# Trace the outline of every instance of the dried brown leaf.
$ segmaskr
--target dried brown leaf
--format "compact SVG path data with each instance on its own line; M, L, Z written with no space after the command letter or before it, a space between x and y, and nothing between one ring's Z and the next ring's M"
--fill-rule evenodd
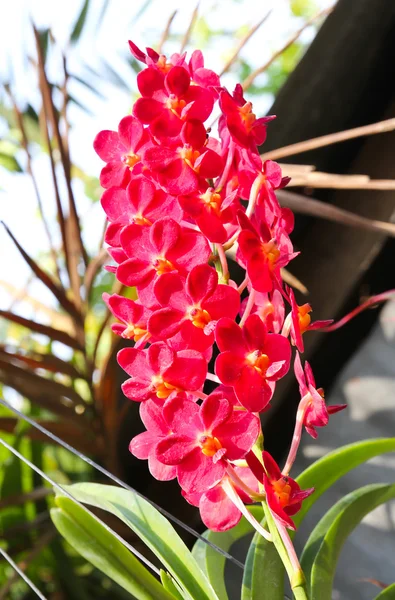
M63 289L59 287L47 273L43 271L33 258L31 258L16 239L6 224L2 220L2 223L10 237L25 261L36 276L53 294L56 298L61 306L79 323L82 324L82 318L81 314L77 309L74 303L68 299Z
M76 350L84 351L84 347L81 342L67 333L54 328L23 317L12 312L3 310L0 310L0 317L4 318L27 328L34 332L47 336L51 339L62 343Z
M26 356L15 351L11 351L3 345L0 345L0 358L11 361L18 366L21 366L25 365L33 370L42 369L54 373L59 373L67 375L73 379L83 378L83 375L71 364L50 353L42 354L35 352L31 352Z
M80 421L81 417L76 412L76 408L79 414L85 411L86 406L83 400L74 389L52 380L44 378L29 370L15 365L10 361L4 360L4 357L0 359L0 379L4 384L14 389L40 407L50 411L60 417L74 421Z

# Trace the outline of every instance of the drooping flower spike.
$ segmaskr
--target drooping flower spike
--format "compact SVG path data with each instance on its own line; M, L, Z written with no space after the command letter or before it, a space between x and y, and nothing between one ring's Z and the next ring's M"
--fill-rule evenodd
M280 530L294 525L291 516L299 510L302 501L312 490L302 491L290 475L304 426L314 437L315 428L327 424L329 414L344 407L326 407L307 362L303 371L298 353L295 360L295 373L300 386L302 398L290 455L282 473L268 452L261 453L261 425L258 413L269 410L277 382L288 373L294 345L302 353L304 331L326 326L329 322L310 323L310 305L297 306L294 293L283 284L282 269L296 256L290 238L295 223L291 210L281 207L275 193L289 182L275 161L260 159L259 147L265 140L273 117L257 117L239 84L231 94L222 86L218 75L205 66L202 53L163 55L148 47L144 52L129 41L130 51L143 67L136 80L140 95L129 114L120 121L118 131L104 130L95 139L94 148L104 163L100 182L105 189L101 201L109 223L105 236L112 262L107 267L127 289L125 295L104 295L104 299L117 321L111 329L123 339L124 347L118 352L118 362L128 376L121 389L130 400L140 402L140 414L146 430L130 441L131 454L148 462L151 474L160 481L177 478L186 500L199 508L204 523L213 530L223 531L235 525L243 514L265 538L272 538L253 518L245 505L254 501L265 501ZM220 111L217 134L206 126L215 109ZM229 269L229 250L238 267Z

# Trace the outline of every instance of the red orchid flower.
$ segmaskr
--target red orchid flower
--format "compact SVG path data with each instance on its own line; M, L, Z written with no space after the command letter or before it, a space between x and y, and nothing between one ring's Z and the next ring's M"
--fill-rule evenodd
M184 121L188 119L196 119L203 122L209 117L212 111L214 102L213 94L207 89L198 85L191 85L191 80L188 70L182 66L174 66L165 74L155 67L149 67L140 72L137 77L137 84L142 97L137 100L133 108L133 115L142 123L150 125L150 130L153 136L159 139L171 138L179 135Z
M224 197L223 193L217 192L212 188L204 188L190 195L181 195L177 198L181 207L188 216L193 218L199 228L209 241L216 243L225 243L236 227L226 229L225 225L236 221L236 213L241 207L236 190Z
M306 331L317 330L333 323L333 320L322 320L311 322L310 312L312 311L311 305L307 303L300 306L297 304L294 292L292 288L287 288L291 305L291 319L290 328L291 340L298 350L303 353L304 349L303 335Z
M186 276L189 269L198 264L207 262L211 253L209 245L201 233L183 227L168 216L158 220L149 228L133 224L126 227L122 230L120 237L123 250L128 258L120 264L117 270L117 278L127 286L136 286L139 291L155 281L165 273L177 271Z
M148 131L144 130L143 126L137 119L132 116L126 116L120 122L118 128L118 132L107 130L100 131L94 141L94 148L99 157L107 163L101 172L100 179L101 186L108 189L112 186L120 186L125 187L130 180L132 171L140 162L140 153L143 148L150 140Z
M292 251L292 245L286 232L279 223L271 230L263 220L259 225L259 232L244 213L238 212L238 218L240 223L241 231L238 237L238 241L239 245L237 255L239 259L246 265L247 273L250 279L252 288L259 292L270 292L279 280L280 274L280 269L288 264L290 260L296 256Z
M173 434L157 443L156 454L158 460L168 465L176 465L178 481L187 494L205 492L220 482L226 473L226 462L243 458L253 445L259 435L260 425L258 417L245 411L234 411L230 402L222 395L214 392L204 400L200 406L180 395L172 396L163 406L163 416Z
M242 513L225 492L222 486L223 481L227 479L226 475L221 482L212 488L202 493L187 493L182 489L182 494L187 501L194 506L199 507L200 515L203 522L210 530L219 532L229 530L238 524L242 516ZM258 493L259 492L257 480L250 469L246 467L233 467L236 474L246 485ZM239 487L232 482L236 492L240 498L245 503L251 503L251 498Z
M103 298L112 313L122 323L114 323L111 327L113 332L126 339L133 339L136 343L136 347L146 342L152 336L148 333L147 326L147 322L152 311L141 304L132 300L116 294L110 295L104 292Z
M262 464L255 454L251 450L246 457L246 461L257 479L263 484L268 506L275 520L290 529L295 530L295 525L291 517L299 511L303 500L309 496L314 492L314 487L302 491L295 480L288 476L282 474L279 467L274 459L267 451L263 451L262 456Z
M133 178L125 189L119 186L114 186L104 192L101 199L101 204L110 222L118 224L120 229L126 225L134 223L143 226L149 226L164 215L180 221L183 214L176 197L167 194L152 181L143 175L140 175Z
M215 93L215 88L220 88L220 79L218 75L213 71L204 67L204 58L202 52L199 50L195 50L192 54L188 66L190 75L193 82L205 88L210 88L211 93Z
M287 476L283 476L276 462L268 452L264 451L262 455L264 467L263 482L267 503L270 510L274 518L288 528L294 530L296 529L294 522L290 517L297 513L301 509L302 501L314 492L314 488L310 488L306 490L301 490L295 480Z
M132 439L129 445L129 451L136 457L143 460L148 460L148 464L149 470L155 479L162 481L167 481L176 478L176 467L165 465L157 460L156 455L156 447L159 441L167 437L171 432L162 415L163 401L156 399L151 399L144 402L140 405L140 417L147 430L139 434Z
M249 316L242 328L229 318L223 318L218 321L215 334L216 341L221 353L217 358L215 365L215 372L222 383L228 386L232 386L239 401L248 411L259 412L265 409L269 403L273 394L276 381L285 375L288 371L291 357L291 349L288 340L282 335L268 333L265 325L258 315L254 314Z
M183 125L180 136L181 140L177 146L152 146L147 148L142 158L143 164L147 166L153 173L157 173L159 184L169 193L175 195L183 195L194 194L202 184L202 179L211 179L216 177L221 173L223 166L223 161L220 155L208 147L206 131L202 123L196 120L189 120Z
M170 273L162 275L154 286L154 294L162 308L153 312L148 325L150 333L158 339L166 339L173 336L182 328L186 338L189 334L195 338L203 350L214 343L213 333L216 320L226 316L234 320L238 312L240 303L240 297L237 290L227 285L219 284L217 272L207 264L194 266L185 281L178 273Z
M134 348L124 348L120 350L117 356L118 363L130 377L122 385L122 390L127 397L135 401L143 401L153 398L167 399L173 392L182 391L195 391L202 387L206 377L207 369L207 363L201 353L193 350L183 350L176 352L164 342L155 342L146 350Z
M303 371L299 353L297 352L295 357L294 368L296 378L299 384L299 388L302 400L306 405L304 412L303 423L307 432L315 439L318 437L315 427L323 427L327 425L329 420L329 415L334 414L346 408L346 404L326 406L324 396L324 392L322 388L317 389L313 373L310 364L306 361Z
M256 150L256 146L263 144L266 138L266 124L275 118L275 116L268 116L263 118L257 119L255 114L252 111L252 104L244 99L242 86L237 84L232 96L225 90L220 93L220 106L225 118L227 127L233 140L242 147Z
M273 333L280 333L284 323L285 310L283 297L280 291L275 289L270 293L255 292L254 297L254 304L251 311L252 314L256 313L266 325L268 332ZM246 309L248 301L248 296L241 302L240 316L242 317Z

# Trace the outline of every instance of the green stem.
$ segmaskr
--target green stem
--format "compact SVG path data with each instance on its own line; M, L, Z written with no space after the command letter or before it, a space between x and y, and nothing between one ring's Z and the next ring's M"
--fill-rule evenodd
M296 600L308 600L305 576L301 568L300 567L296 570L292 563L288 552L285 546L282 538L279 532L275 521L266 503L267 502L262 502L263 509L266 517L267 526L272 536L272 539L278 553L283 563L288 575L293 593Z

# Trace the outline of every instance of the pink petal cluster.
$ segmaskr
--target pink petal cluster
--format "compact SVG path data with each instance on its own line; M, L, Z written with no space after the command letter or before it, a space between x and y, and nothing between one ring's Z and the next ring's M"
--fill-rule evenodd
M140 95L129 114L120 121L117 131L101 131L94 140L94 148L104 163L100 180L105 189L101 201L109 223L105 238L113 263L107 267L125 288L132 288L136 301L116 294L103 296L117 322L112 325L113 331L131 344L119 351L117 360L128 376L122 387L125 396L140 403L140 415L146 430L131 441L129 450L138 458L147 460L152 475L161 481L176 478L187 501L199 507L204 523L219 532L237 524L246 503L265 498L276 520L283 525L293 528L291 517L312 490L302 491L265 450L258 459L257 441L261 433L259 413L269 409L278 381L288 373L292 359L292 345L303 353L303 334L308 330L324 326L327 322L310 323L310 305L298 306L293 291L283 284L282 269L296 256L290 238L293 228L293 214L279 205L275 191L288 183L277 162L260 160L258 146L265 142L268 125L275 117L256 117L239 84L231 94L222 86L218 75L205 67L202 53L196 50L188 61L186 54L173 54L169 59L148 47L144 53L132 42L128 42L133 56L145 66L136 78ZM326 407L321 391L316 389L310 365L303 367L297 352L294 367L301 391L303 414L297 423L315 437L315 427L327 424L329 414L343 407ZM233 256L244 274L239 281L231 280L227 251L235 246ZM220 111L217 137L212 134L209 122L215 108ZM291 468L299 436L286 466Z

